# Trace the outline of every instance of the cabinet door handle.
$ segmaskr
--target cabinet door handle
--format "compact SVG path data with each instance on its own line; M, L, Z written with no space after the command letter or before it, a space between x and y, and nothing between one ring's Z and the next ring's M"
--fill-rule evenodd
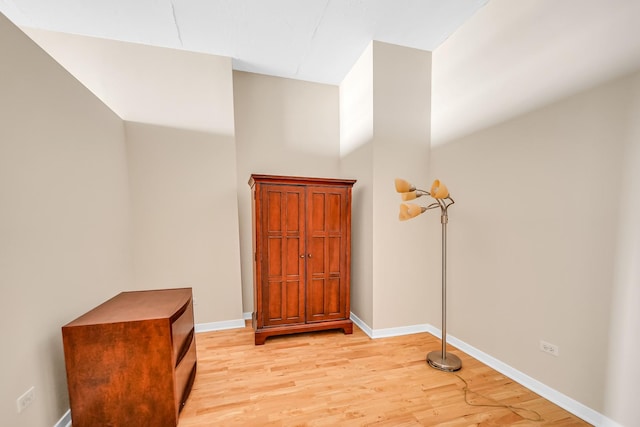
M304 258L305 256L306 255L302 254L301 253L300 258Z
M310 253L306 256L309 258L311 258L311 254Z

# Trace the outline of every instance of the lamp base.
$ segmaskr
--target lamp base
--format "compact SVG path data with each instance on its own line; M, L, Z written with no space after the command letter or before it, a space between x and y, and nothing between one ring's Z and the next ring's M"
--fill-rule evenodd
M442 356L442 351L433 351L428 354L426 360L429 365L434 368L440 370L450 372L456 371L461 369L462 364L460 359L456 356L447 352L444 359Z

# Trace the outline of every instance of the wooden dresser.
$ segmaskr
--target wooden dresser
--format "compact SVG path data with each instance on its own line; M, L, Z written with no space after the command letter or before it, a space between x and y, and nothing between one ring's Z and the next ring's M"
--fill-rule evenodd
M196 352L192 292L191 288L123 292L62 327L62 331L71 413L73 427L98 426L177 427L179 414L191 390L196 371Z
M352 333L352 323L350 319L351 205L352 187L356 180L324 178L291 177L253 174L249 182L252 192L254 264L254 306L253 321L256 345L264 344L267 337L276 335L332 329L343 329L346 334Z

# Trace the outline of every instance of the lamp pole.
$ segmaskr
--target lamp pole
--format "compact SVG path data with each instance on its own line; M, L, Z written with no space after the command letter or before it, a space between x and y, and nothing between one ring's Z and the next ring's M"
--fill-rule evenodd
M447 225L448 221L447 206L441 203L442 244L442 320L442 333L441 342L442 344L441 351L433 351L427 354L427 363L433 368L445 371L453 372L461 369L461 360L456 356L452 354L447 355L446 350L446 273L447 241Z

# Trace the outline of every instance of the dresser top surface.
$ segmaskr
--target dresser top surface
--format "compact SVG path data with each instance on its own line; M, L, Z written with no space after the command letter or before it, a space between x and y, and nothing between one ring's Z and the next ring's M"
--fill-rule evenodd
M158 319L169 319L188 303L192 296L192 288L180 288L176 289L170 289L139 291L123 292L101 304L64 326L69 327L122 322L140 321Z

